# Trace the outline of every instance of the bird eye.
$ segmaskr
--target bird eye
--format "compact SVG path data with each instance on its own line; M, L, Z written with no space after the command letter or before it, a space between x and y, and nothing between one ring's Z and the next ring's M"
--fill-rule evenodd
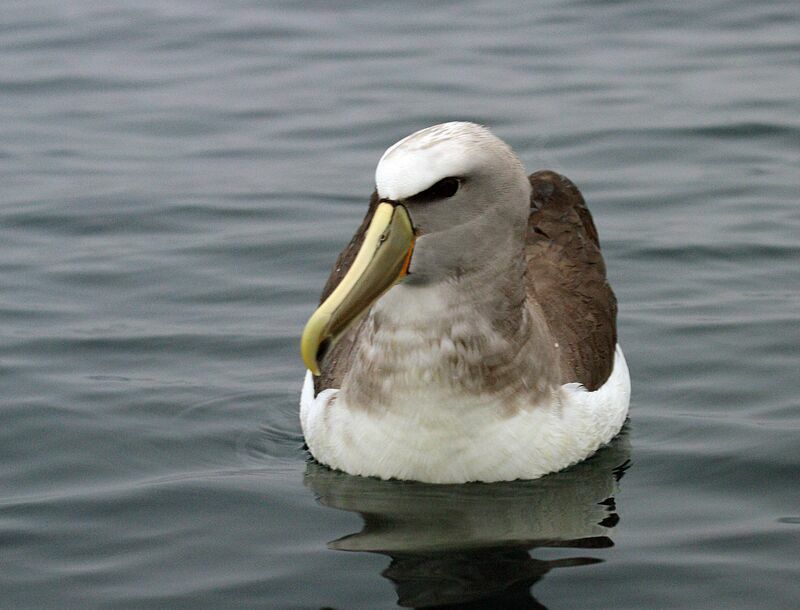
M437 182L427 189L409 198L408 201L414 203L423 203L430 202L451 197L457 192L460 186L460 179L453 177L447 177Z

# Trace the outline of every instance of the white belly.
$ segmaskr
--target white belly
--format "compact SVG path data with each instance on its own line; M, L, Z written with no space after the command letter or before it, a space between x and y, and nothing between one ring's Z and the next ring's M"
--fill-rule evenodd
M617 345L612 373L603 386L591 393L578 384L563 384L552 402L510 413L502 405L478 404L474 397L464 396L455 404L443 405L430 395L415 409L376 411L349 408L339 397L336 389L325 390L315 397L311 373L307 372L301 396L300 414L302 427L309 450L319 462L351 474L439 483L489 482L535 478L563 469L588 457L619 432L627 415L630 396L630 377L622 350Z

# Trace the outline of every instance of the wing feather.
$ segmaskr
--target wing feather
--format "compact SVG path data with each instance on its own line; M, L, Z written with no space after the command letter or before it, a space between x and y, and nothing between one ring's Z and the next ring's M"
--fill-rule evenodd
M617 304L615 296L606 278L606 269L593 219L579 190L569 179L553 171L546 170L534 173L529 178L532 187L531 204L526 245L527 270L526 285L528 296L541 307L552 335L559 344L563 383L579 382L592 391L600 387L612 372L617 338L616 326Z

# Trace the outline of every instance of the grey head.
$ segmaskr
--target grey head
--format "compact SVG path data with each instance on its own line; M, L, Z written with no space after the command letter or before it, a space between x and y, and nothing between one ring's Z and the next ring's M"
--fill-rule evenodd
M522 164L508 145L482 126L467 122L450 122L423 129L399 141L384 153L376 168L376 186L379 198L404 205L413 223L417 238L407 283L430 283L500 267L517 258L521 260L530 203L530 184Z

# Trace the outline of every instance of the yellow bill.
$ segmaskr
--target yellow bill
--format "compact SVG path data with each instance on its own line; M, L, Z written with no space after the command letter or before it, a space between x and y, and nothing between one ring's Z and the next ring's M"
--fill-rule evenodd
M349 326L387 290L406 275L414 246L414 230L408 213L404 206L381 202L376 209L359 251L346 275L330 295L311 316L306 325L301 340L301 355L308 369L315 375L320 375L319 363L324 355Z

